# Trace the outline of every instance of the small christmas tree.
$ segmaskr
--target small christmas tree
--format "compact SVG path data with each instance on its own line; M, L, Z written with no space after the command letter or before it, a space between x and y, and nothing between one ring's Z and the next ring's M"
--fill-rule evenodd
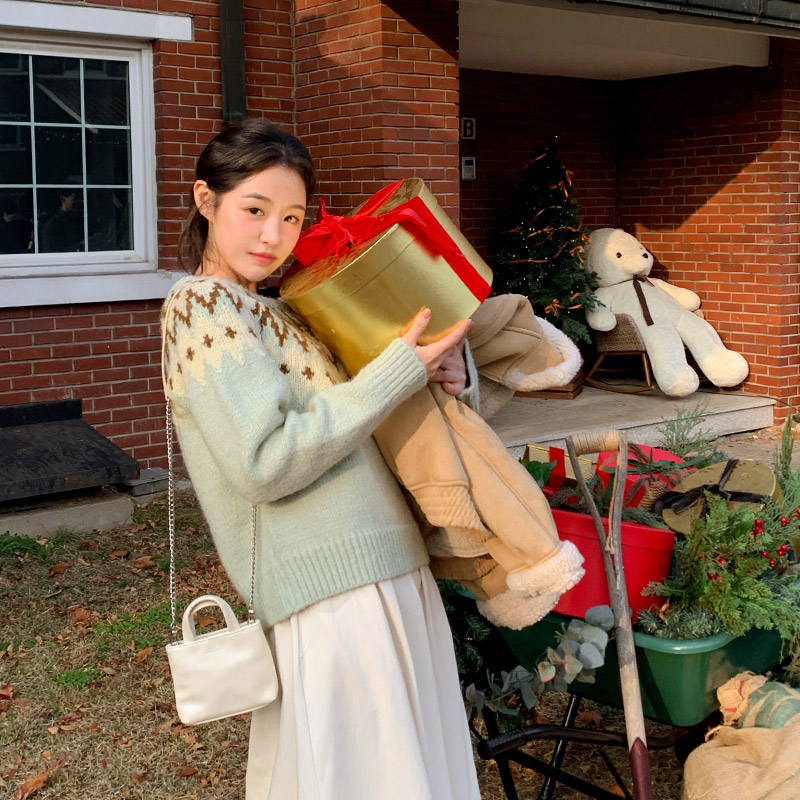
M520 180L513 194L508 219L498 237L499 252L493 260L495 293L521 293L528 297L536 314L554 324L575 341L592 342L585 321L585 310L594 307L597 302L591 290L596 286L595 278L582 267L582 251L589 237L583 231L578 204L570 198L571 174L557 157L555 143L550 143L547 147L535 153L522 171Z

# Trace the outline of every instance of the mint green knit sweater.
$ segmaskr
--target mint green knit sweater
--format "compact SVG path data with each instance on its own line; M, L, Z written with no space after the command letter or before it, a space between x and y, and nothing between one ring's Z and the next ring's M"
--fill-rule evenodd
M425 368L410 348L398 339L350 381L304 324L283 302L259 296L231 282L194 275L175 283L162 312L165 385L185 462L225 569L242 598L249 595L252 504L258 507L255 608L261 623L270 626L312 603L358 586L400 575L426 564L428 559L417 524L370 434L395 406L426 385Z

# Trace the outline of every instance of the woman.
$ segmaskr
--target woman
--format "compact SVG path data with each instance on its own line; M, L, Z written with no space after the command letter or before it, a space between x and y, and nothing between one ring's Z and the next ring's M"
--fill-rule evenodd
M249 595L251 510L257 508L255 612L269 633L281 684L281 700L252 714L246 800L367 800L477 800L479 794L448 625L417 525L371 436L376 426L404 400L434 380L456 395L467 382L462 350L469 320L428 347L417 344L431 314L423 309L408 330L354 378L349 380L326 348L283 302L256 295L257 285L280 267L297 242L315 180L309 156L299 141L266 121L251 119L214 137L199 158L193 192L195 205L181 241L181 255L194 274L177 283L164 304L165 382L184 458L224 567L241 596Z

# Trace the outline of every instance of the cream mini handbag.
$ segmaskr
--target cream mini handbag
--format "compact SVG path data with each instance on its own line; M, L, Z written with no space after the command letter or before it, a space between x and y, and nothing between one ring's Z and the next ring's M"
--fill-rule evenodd
M252 524L251 577L247 622L239 623L231 607L223 598L213 595L204 595L193 600L185 609L182 620L183 641L175 641L178 632L176 608L174 479L173 474L173 429L170 405L167 401L166 414L168 454L168 510L170 553L170 593L172 642L165 647L174 685L177 712L182 724L195 725L251 711L269 704L277 697L279 685L272 654L261 624L254 615L254 596L257 510L253 505ZM222 612L225 624L222 629L199 635L195 631L194 614L197 610L217 606Z

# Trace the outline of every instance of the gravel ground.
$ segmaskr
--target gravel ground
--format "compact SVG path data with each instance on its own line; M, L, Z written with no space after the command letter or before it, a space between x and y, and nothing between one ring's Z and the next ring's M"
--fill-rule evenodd
M758 431L724 437L715 444L717 448L731 457L756 460L772 466L776 455L780 447L783 429L783 425L776 425ZM800 424L795 423L793 433L795 444L793 451L792 465L795 469L800 467L800 447L797 443L797 439L800 438Z

